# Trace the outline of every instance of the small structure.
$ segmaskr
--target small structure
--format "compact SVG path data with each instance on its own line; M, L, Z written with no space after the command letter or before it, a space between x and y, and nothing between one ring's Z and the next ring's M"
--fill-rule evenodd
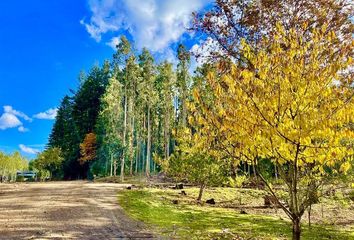
M37 175L37 173L33 171L17 171L17 177L22 177L26 179L36 179Z

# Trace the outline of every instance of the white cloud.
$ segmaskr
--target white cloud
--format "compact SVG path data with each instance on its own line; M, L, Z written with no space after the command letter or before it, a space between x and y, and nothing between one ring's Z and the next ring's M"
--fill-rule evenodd
M51 108L45 111L46 112L41 112L37 114L36 114L32 117L39 119L54 120L57 114L57 108Z
M172 1L160 0L147 0L143 1L139 0L89 0L89 5L92 15L89 20L82 19L80 23L85 26L87 31L97 42L101 41L102 35L108 32L116 32L120 30L127 30L133 36L138 48L145 47L152 51L162 51L172 43L179 41L182 35L186 32L191 20L191 12L199 10L206 6L212 0L176 0Z
M24 113L20 111L18 111L12 108L12 106L7 106L9 105L2 107L4 108L4 112L7 113L17 116L24 119L24 120L32 122L31 121L33 120Z
M10 128L12 128L17 127L22 125L22 123L15 115L8 113L3 113L0 118L0 129L3 130Z
M18 129L19 132L24 132L22 133L27 132L29 131L29 129L24 127L25 126L19 126Z
M116 47L120 42L120 38L118 37L113 37L110 42L108 42L105 44L109 46L115 51L116 51Z
M26 146L23 144L19 144L19 147L22 152L30 154L37 154L41 151L40 150Z
M31 122L33 120L32 119L22 112L18 111L7 105L3 107L4 111L4 112L0 117L0 130L6 130L4 129L14 128L18 127L18 129L21 133L22 132L28 131L28 129L24 127L23 128L23 123L21 122L19 118L22 118L27 121Z

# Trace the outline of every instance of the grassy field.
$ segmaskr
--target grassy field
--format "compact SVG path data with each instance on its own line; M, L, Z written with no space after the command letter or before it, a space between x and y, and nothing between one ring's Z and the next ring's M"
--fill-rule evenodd
M204 200L212 197L216 199L217 203L215 206L204 204L200 205L195 202L198 190L194 188L185 189L186 196L180 194L180 190L149 188L122 191L119 195L119 203L131 217L143 221L158 233L163 236L178 239L287 239L291 238L291 224L281 210L260 207L262 204L262 197L265 193L259 190L245 189L220 188L208 189L205 194ZM314 211L314 224L312 224L311 229L304 223L302 228L303 230L303 239L354 239L354 223L343 225L339 225L324 221L318 220L318 212ZM351 221L351 216L354 212L350 205L343 206L343 216L348 215L346 220ZM332 204L328 199L325 210L328 216ZM178 204L173 204L172 200L178 200ZM241 209L248 214L240 214ZM313 209L318 210L320 206L317 206Z

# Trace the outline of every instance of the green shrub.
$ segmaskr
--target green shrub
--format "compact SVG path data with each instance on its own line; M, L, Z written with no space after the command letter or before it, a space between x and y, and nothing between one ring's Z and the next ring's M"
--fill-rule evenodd
M353 202L354 200L354 189L352 190L350 190L348 194L348 196Z
M247 180L247 176L243 175L239 175L241 176L236 176L235 178L229 177L227 182L227 186L234 188L238 188L242 187L242 186L245 182Z
M19 182L25 182L25 178L22 176L17 176L16 181Z

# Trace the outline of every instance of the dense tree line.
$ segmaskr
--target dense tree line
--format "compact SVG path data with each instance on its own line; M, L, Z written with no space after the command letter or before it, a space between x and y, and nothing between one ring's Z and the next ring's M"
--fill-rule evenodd
M176 144L173 134L187 124L187 104L192 79L189 72L190 64L190 54L182 44L178 49L178 63L176 70L171 62L163 61L158 64L148 50L144 49L140 52L136 52L130 42L123 36L111 61L106 61L102 67L94 66L87 75L81 75L79 88L63 98L49 139L48 148L56 147L61 149L64 161L62 168L64 179L73 179L97 176L120 176L123 180L125 174L133 175L139 173L143 173L148 176L153 172L159 171L160 167L158 163L160 159L167 159L173 151Z
M80 157L80 145L87 134L95 131L97 119L99 114L100 104L100 99L104 92L107 85L110 74L110 67L108 62L105 62L102 68L96 67L98 66L93 67L87 76L81 76L79 89L76 92L72 91L72 95L64 97L58 110L58 114L49 139L48 147L57 147L61 149L62 155L65 160L63 163L63 174L66 179L86 178L89 167L89 163L79 161Z

